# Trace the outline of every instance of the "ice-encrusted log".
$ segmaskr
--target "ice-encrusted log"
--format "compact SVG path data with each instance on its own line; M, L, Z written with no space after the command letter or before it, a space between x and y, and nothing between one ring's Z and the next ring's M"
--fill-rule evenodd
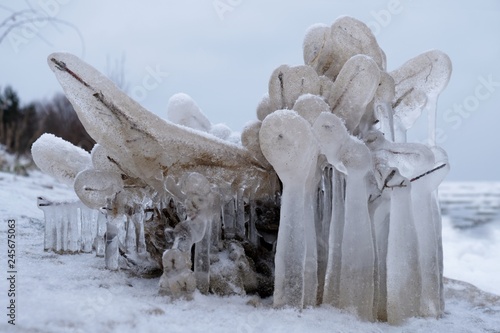
M158 190L163 190L162 180L168 175L175 175L179 176L185 172L199 172L208 177L211 182L217 183L223 181L231 183L234 189L241 188L254 188L256 198L273 195L278 185L276 175L258 163L246 149L216 138L211 135L166 121L145 109L121 91L107 78L75 56L67 53L53 53L48 58L49 66L55 74L82 123L92 137L109 151L129 172L129 176L138 178Z
M89 241L94 237L97 255L105 256L107 268L116 269L124 263L138 271L150 255L164 268L159 291L172 296L190 298L196 286L200 291L243 295L258 286L260 295L271 295L274 281L274 306L290 305L298 308L325 303L347 309L365 320L386 320L396 324L411 316L439 317L443 312L441 224L435 189L449 169L446 155L440 148L406 143L406 132L424 108L428 109L430 141L432 145L437 97L447 84L451 68L448 57L439 51L430 51L413 59L394 71L387 73L385 56L367 25L349 17L340 17L331 26L317 25L308 30L304 43L304 66L279 66L270 77L268 91L257 108L257 121L248 124L239 139L224 125L212 125L191 98L184 94L173 95L168 107L170 122L151 114L116 88L109 80L73 55L58 53L49 56L49 63L87 130L98 143L89 156L68 144L44 136L34 146L34 153L43 169L71 185L85 205L105 211L108 216L84 223L82 211L54 224L47 222L47 247L89 250ZM48 150L52 139L62 152L54 154ZM66 162L67 156L74 156L75 162Z

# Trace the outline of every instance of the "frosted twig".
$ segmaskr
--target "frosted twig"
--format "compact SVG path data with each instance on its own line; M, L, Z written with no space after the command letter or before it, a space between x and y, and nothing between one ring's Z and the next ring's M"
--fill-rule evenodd
M434 168L434 169L428 171L416 177L411 179L410 182L416 181L417 180L425 176L442 168L446 166L446 164L443 164L439 166Z

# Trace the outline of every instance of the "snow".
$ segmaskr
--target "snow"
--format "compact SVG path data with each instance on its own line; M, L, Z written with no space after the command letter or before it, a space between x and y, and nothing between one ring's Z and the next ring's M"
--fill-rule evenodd
M183 93L179 93L172 96L169 100L167 108L167 117L171 122L205 132L209 132L212 125L209 120L196 103L189 95Z
M52 200L70 201L77 199L72 189L39 172L34 172L28 178L0 172L0 220L16 219L16 247L18 270L17 280L16 319L16 328L6 323L5 317L0 323L0 332L10 333L21 332L79 333L88 332L275 332L442 332L494 332L500 329L500 298L477 293L466 285L455 282L447 282L447 300L445 317L439 320L429 319L410 319L400 327L385 324L361 322L351 315L327 305L301 310L271 308L271 299L258 300L250 296L244 297L234 296L228 297L206 296L196 292L192 301L182 300L172 301L157 294L159 279L145 279L132 276L125 270L115 271L105 270L104 258L98 258L93 254L61 255L43 251L43 213L36 205L38 195L43 195ZM471 282L488 291L500 294L500 219L466 230L452 228L452 221L445 217L443 221L445 276ZM443 188L458 191L462 196L470 190L470 184L455 184L449 188L445 183ZM5 304L6 278L0 278L1 306ZM0 237L5 245L7 224L0 224ZM0 255L2 267L6 266L6 251L3 245ZM492 186L485 184L476 184L474 190L490 190ZM450 197L449 192L441 195Z
M91 167L91 158L89 153L82 149L52 134L46 133L39 137L32 147L32 155L34 161L40 169L46 173L55 177L60 181L69 185L73 184L77 174L81 171Z

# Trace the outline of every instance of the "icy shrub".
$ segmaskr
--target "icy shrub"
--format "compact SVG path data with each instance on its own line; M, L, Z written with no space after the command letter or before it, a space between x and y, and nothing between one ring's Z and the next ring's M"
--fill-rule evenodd
M350 17L340 17L331 26L315 25L306 33L303 47L305 66L280 66L271 74L268 90L257 108L257 120L249 123L238 140L224 124L213 125L189 96L177 93L168 103L168 121L150 113L114 86L110 80L73 55L62 53L50 54L48 62L88 132L98 142L90 155L52 136L43 135L33 146L33 157L42 170L73 186L82 203L105 214L106 232L104 237L102 223L85 216L80 202L56 205L40 199L39 205L46 213L45 250L68 252L89 251L95 246L98 255L104 255L108 269L127 267L141 274L151 274L157 268L161 269L160 293L175 298L191 298L195 289L224 295L256 292L263 296L273 295L274 307L290 306L298 308L328 304L350 311L367 321L381 320L397 324L413 316L440 317L444 312L441 219L435 191L449 170L446 153L434 144L435 109L438 96L449 80L451 65L449 58L440 51L428 51L412 59L394 71L387 72L385 54L366 25ZM429 144L406 143L406 133L425 108L429 116Z

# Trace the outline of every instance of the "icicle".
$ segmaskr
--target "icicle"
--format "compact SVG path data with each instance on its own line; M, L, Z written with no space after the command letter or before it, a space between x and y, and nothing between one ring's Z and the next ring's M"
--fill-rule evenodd
M95 242L96 254L97 257L104 257L105 255L106 242L105 237L106 232L107 218L105 214L99 210L97 218L96 238Z
M243 238L246 238L245 217L245 206L244 189L240 188L237 193L236 208L236 215L235 219L236 227L235 233L236 231L236 236Z
M56 229L55 225L56 221L55 222L56 215L53 209L51 209L51 202L47 200L42 197L37 197L37 205L44 213L45 222L44 229L44 251L51 251L55 250L56 242Z
M391 191L390 221L387 256L387 321L392 324L400 324L406 319L419 314L420 303L421 283L419 256L419 247L415 228L414 215L411 200L411 182L400 175L396 168L391 171L392 178L388 181L386 185Z
M433 222L436 231L439 275L440 293L440 314L444 313L445 306L444 299L443 265L442 229L441 211L438 196L438 191L436 188L431 194L431 207ZM436 147L431 147L435 157L436 165L444 166L437 171L434 175L429 174L430 177L432 175L434 179L428 181L436 184L440 184L450 169L447 153L442 148Z
M332 186L332 179L333 171L331 165L326 165L323 169L320 186L318 199L320 208L318 207L321 213L317 222L316 227L318 254L318 302L320 305L323 301L323 297L325 285L325 279L327 270L329 250L329 238L332 215L332 203L333 199Z
M212 221L207 221L207 224L204 236L199 242L195 244L194 267L195 278L196 282L196 286L200 292L204 294L208 294L210 285L210 257L212 225Z
M340 289L341 256L342 254L341 248L344 228L345 218L345 174L334 169L332 177L332 209L329 236L329 244L327 269L325 277L325 285L324 290L323 303L339 307Z
M415 213L415 222L419 245L419 251L421 270L421 277L422 287L421 296L420 315L426 317L428 316L437 318L441 314L440 293L438 249L438 241L436 233L435 220L433 217L432 204L432 193L438 185L433 182L429 183L430 177L425 177L412 183L412 194L413 210Z
M98 211L87 207L80 202L79 208L81 215L81 250L86 253L92 252L94 244L95 239L97 235L97 227Z
M131 255L135 256L137 253L137 237L136 228L135 224L133 220L133 216L135 215L132 208L130 207L128 208L129 212L126 217L127 218L126 223L126 231L125 244L125 248L127 255Z
M316 172L319 151L309 123L295 112L288 110L279 110L271 114L264 119L260 133L260 141L264 155L273 166L284 185L281 201L280 226L278 236L275 258L275 274L274 307L280 307L286 305L303 308L305 304L316 303L317 287L317 259L316 238L314 222L313 200L316 186L314 179Z
M257 216L256 211L256 204L255 200L250 199L250 213L248 225L248 239L252 245L258 247L259 243L258 233L256 227Z
M320 147L321 153L325 155L329 163L335 167L332 175L328 177L327 184L329 195L325 196L325 200L331 200L327 206L325 203L325 209L330 211L325 211L324 222L329 226L323 228L322 234L327 240L325 243L328 247L323 257L319 255L318 258L322 268L322 259L327 259L326 265L325 278L321 277L321 281L324 281L324 285L319 289L323 289L323 302L331 304L338 305L339 296L340 268L340 259L342 236L344 225L344 200L343 179L338 172L338 169L345 173L346 169L341 160L341 147L349 139L349 135L341 119L335 115L330 113L321 113L315 121L312 128ZM318 240L323 239L318 235Z
M339 306L344 309L352 310L363 320L373 321L374 291L375 251L372 234L372 227L369 214L366 176L371 169L371 153L363 143L353 137L342 147L343 151L342 160L347 169L345 196L345 222L342 241L342 253L340 283L340 297Z
M218 195L212 190L209 181L202 175L194 172L187 175L183 183L182 189L185 196L185 203L187 216L186 220L176 225L171 233L174 238L172 248L165 251L163 257L163 261L172 259L177 261L181 260L179 256L190 258L191 248L196 242L195 251L195 261L194 274L199 290L204 293L208 293L210 282L209 271L210 273L210 267L211 229L214 217L218 214L218 210L220 206ZM171 264L167 270L164 266L164 271L160 285L160 292L169 294L169 290L165 284L173 279L182 285L188 285L192 275L187 274L185 264L177 268L176 264ZM176 291L170 290L175 298ZM185 297L191 297L187 293ZM180 250L181 254L177 254Z
M119 238L120 228L120 224L123 223L123 216L112 216L108 215L107 218L106 230L105 239L106 244L105 249L105 260L106 268L110 270L118 270L119 266L119 248L120 242Z
M223 219L224 233L226 239L234 239L236 235L236 206L237 198L235 197L226 202L223 209L224 211Z
M428 143L431 147L436 145L436 127L437 111L437 107L438 95L432 95L428 94L427 97L427 102L426 107L428 119Z

